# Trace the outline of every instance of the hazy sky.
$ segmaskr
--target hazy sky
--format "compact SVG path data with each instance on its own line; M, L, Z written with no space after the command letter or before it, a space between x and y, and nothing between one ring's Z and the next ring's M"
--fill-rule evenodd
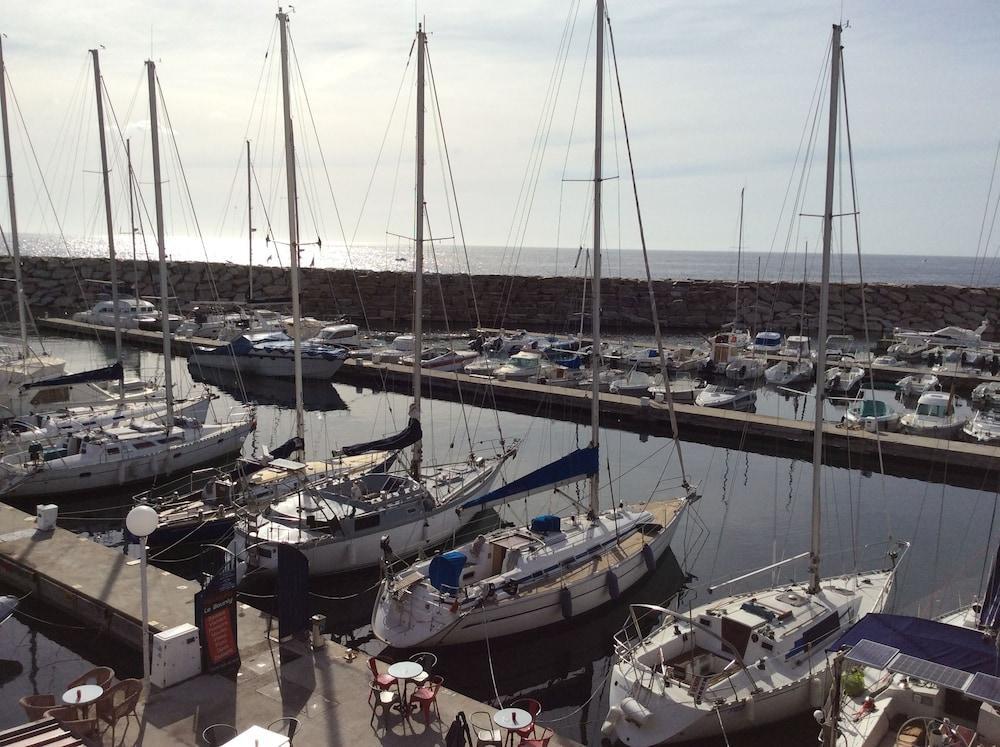
M1000 3L990 2L770 2L611 0L610 7L650 248L723 249L735 246L739 189L746 186L745 246L766 251L779 225L779 211L833 24L843 15L846 75L862 212L863 250L870 253L974 254L1000 127ZM572 8L580 7L524 240L527 245L576 247L585 233L587 190L586 179L591 169L593 51L587 52L594 7L560 0L387 2L332 3L300 1L290 21L294 44L346 232L353 233L405 66L417 14L425 18L467 242L474 245L506 244L557 52ZM275 4L265 3L80 1L8 2L3 25L8 72L67 232L97 235L98 156L87 48L102 44L103 74L120 118L134 105L129 127L144 183L150 181L143 63L151 48L202 228L207 236L240 235L245 207L239 164L247 129L258 139L254 158L276 225L284 208L276 172L266 166L282 156L270 139L276 112L274 68L257 94L274 25ZM359 241L385 243L387 232L412 232L412 106L406 85L358 234ZM340 242L317 151L301 114L296 120L310 211L324 216L302 231ZM54 231L19 134L14 151L22 231ZM436 235L448 235L453 224L440 197L443 169L434 143L428 146L428 208ZM617 202L631 199L626 179L606 183L610 241L636 246L631 213L615 216ZM168 167L170 231L190 234L192 224L180 216L180 174ZM606 174L625 174L623 143L608 121ZM813 188L803 209L821 212L821 194ZM810 184L820 187L823 159L818 157ZM117 191L116 223L123 225L121 193ZM234 177L237 197L226 203Z

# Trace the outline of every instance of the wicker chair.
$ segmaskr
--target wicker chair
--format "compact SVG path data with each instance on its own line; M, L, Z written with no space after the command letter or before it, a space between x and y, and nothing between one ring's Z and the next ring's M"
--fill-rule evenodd
M97 685L103 689L107 689L114 678L114 670L108 667L95 667L69 683L65 689L68 690L77 687L90 684Z
M35 721L43 718L46 711L57 706L56 695L48 694L36 694L23 697L19 702L29 721Z
M116 728L118 721L124 718L126 722L126 731L128 727L128 720L130 716L136 716L136 707L142 691L142 681L137 679L126 679L116 684L106 691L96 702L97 717L99 722L105 724L104 732L110 727L112 734L112 744L117 743L116 736Z
M47 710L44 715L53 718L75 738L86 741L97 733L97 715L87 716L75 706L62 706Z

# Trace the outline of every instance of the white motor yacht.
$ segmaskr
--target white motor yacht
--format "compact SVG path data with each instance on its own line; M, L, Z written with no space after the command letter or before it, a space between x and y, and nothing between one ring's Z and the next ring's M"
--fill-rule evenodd
M413 355L415 340L413 334L402 334L393 338L389 345L378 348L374 348L371 354L371 359L373 363L383 363L396 364L400 363L403 357Z
M815 366L811 360L780 361L764 371L764 377L767 383L778 386L786 386L794 383L811 380L814 376Z
M725 374L728 379L736 381L754 381L759 379L763 376L766 360L747 356L740 356L735 358L730 359L725 368Z
M139 329L157 331L162 330L160 311L150 302L142 299L130 298L120 298L118 302L118 310L119 328L124 329ZM76 321L84 322L95 325L111 327L115 327L115 305L111 300L98 301L90 310L75 313L72 318ZM176 330L184 320L179 316L171 314L169 320L171 332Z
M688 373L680 372L670 378L669 384L672 400L679 403L693 403L699 391L705 387L704 382L694 378ZM666 401L666 387L660 382L649 387L649 394L659 401Z
M706 407L741 409L747 409L754 406L757 397L756 392L751 389L740 387L732 387L710 384L696 394L695 404Z
M861 427L870 432L893 432L899 430L900 420L900 413L893 409L889 404L882 400L871 398L856 402L848 407L845 419L847 423Z
M772 331L764 331L756 334L752 345L752 350L759 353L770 354L776 353L782 348L783 336L781 333Z
M913 396L921 394L928 391L935 391L940 390L940 383L938 377L933 374L914 374L904 377L895 383L895 387L902 395L909 396Z
M798 335L789 335L786 339L784 345L778 350L778 354L785 357L802 358L808 358L812 356L811 341L808 336Z
M995 444L1000 442L1000 412L993 410L983 410L975 413L962 428L963 437L967 440L977 443L984 443Z
M424 349L421 355L421 368L447 372L463 370L466 365L478 357L477 352L470 350L464 350L458 351L451 348L440 346L435 346ZM413 354L402 356L399 364L413 366Z
M323 327L317 335L307 340L312 344L346 348L350 349L359 347L365 343L360 336L358 326L354 324L342 323Z
M645 372L633 369L623 377L613 380L609 386L609 393L630 396L648 396L651 386L662 385L662 380L659 375L651 376Z
M942 392L926 392L920 396L915 412L909 413L902 416L900 421L903 432L910 434L946 438L951 438L960 430L965 422L966 418L955 413L954 403L950 395Z
M864 369L859 366L840 365L827 368L825 382L826 391L832 393L849 393L861 384L864 378L865 373Z

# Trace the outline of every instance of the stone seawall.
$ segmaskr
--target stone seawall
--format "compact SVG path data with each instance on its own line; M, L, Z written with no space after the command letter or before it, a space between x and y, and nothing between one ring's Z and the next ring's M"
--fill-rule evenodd
M580 278L483 275L425 275L425 320L437 328L467 329L480 321L483 326L563 331L579 328L585 285ZM377 328L406 329L411 323L412 278L408 273L335 270L306 268L302 270L301 291L304 314L322 318L344 317ZM932 330L947 325L975 327L985 318L1000 323L1000 289L968 288L952 286L876 284L864 288L870 332L877 335L898 326ZM36 315L66 316L91 305L108 287L91 281L108 281L110 264L104 259L23 258L26 297ZM711 331L734 318L735 289L733 281L665 280L654 283L661 323L670 331ZM244 301L248 289L246 267L223 263L172 262L170 268L171 293L186 307L193 301ZM769 327L788 333L797 331L803 299L801 283L741 283L739 298L741 318L755 329ZM650 304L645 281L609 277L602 282L604 327L610 332L644 332L651 329ZM831 289L831 332L863 330L862 293L858 287L834 285ZM289 297L288 270L258 267L254 269L255 297ZM142 294L158 295L158 266L139 262L139 284ZM818 304L818 286L808 285L805 291L804 306L811 329ZM13 284L0 282L0 299L8 319L13 318ZM132 264L120 263L120 279L132 282ZM12 260L0 259L2 277L13 277Z

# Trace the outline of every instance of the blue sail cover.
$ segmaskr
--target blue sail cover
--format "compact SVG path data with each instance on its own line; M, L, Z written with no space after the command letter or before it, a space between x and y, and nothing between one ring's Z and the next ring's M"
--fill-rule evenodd
M990 629L996 629L1000 623L1000 547L998 547L989 579L985 596L980 614L979 622L981 626Z
M467 557L460 551L451 551L436 556L431 560L428 571L431 585L439 591L450 594L455 595L460 587L461 576Z
M382 439L346 446L341 449L341 453L346 456L353 456L375 451L387 450L392 451L402 449L415 443L422 439L422 431L420 421L415 418L410 418L408 425L403 431Z
M576 481L590 475L597 473L599 467L597 447L588 447L574 451L559 459L497 489L463 504L462 508L482 506L504 500L508 500L532 494L544 488L555 487Z
M20 389L25 390L36 388L70 385L83 383L121 380L124 376L122 363L120 361L111 365L97 369L58 376L22 384Z
M981 672L995 676L1000 674L1000 658L994 643L977 630L915 617L898 615L869 613L830 646L829 651L838 651L846 647L852 647L862 640L868 640L898 649L901 653L934 663L971 673Z

